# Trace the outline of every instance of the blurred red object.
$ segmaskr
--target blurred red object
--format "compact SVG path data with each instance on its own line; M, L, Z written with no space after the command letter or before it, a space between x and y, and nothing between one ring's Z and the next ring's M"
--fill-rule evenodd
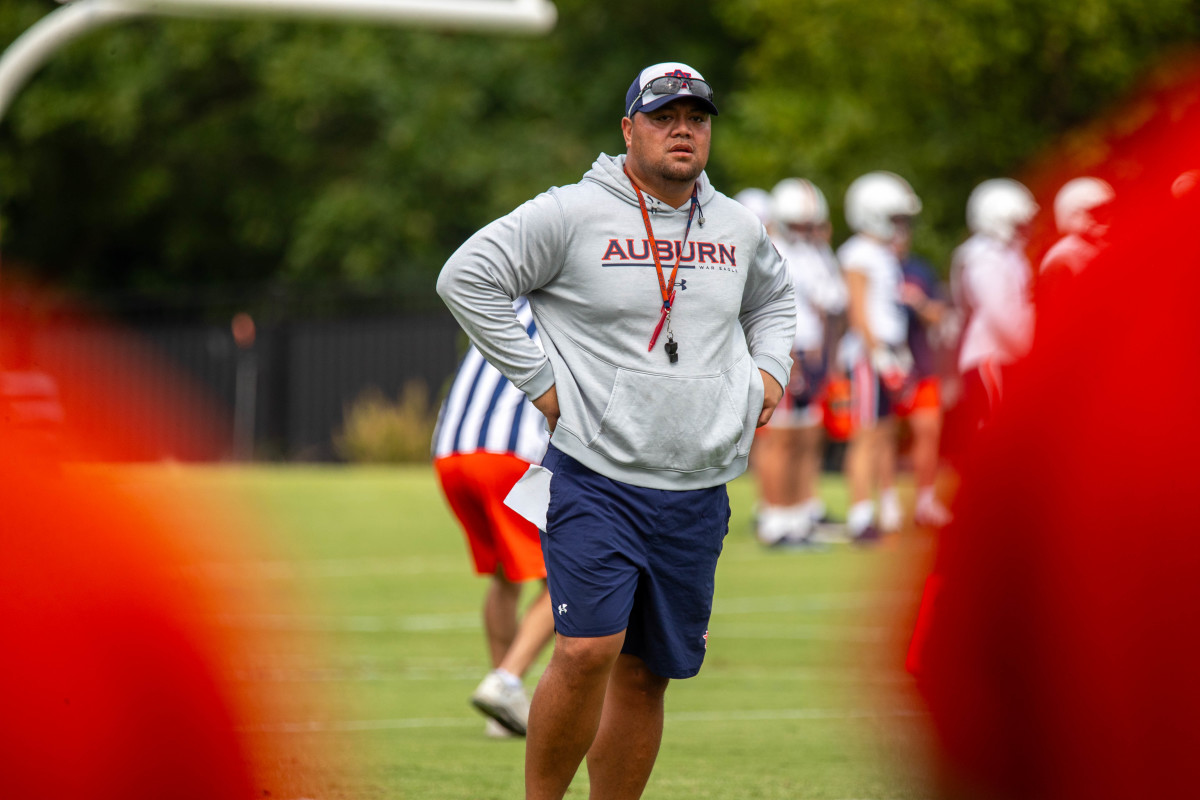
M1106 145L1106 174L1118 194L1107 248L1040 317L1034 349L1009 382L1004 403L968 453L952 526L944 532L908 661L927 700L942 745L943 797L1080 800L1192 796L1200 782L1200 637L1200 518L1193 492L1200 465L1200 237L1200 190L1181 191L1179 177L1200 165L1200 69L1178 66L1170 80L1138 98Z

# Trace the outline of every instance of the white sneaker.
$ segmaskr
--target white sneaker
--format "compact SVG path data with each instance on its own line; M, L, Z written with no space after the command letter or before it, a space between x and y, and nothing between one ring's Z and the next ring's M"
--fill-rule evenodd
M934 497L918 502L914 510L914 521L917 525L925 527L938 528L944 527L952 521L952 513Z
M759 542L766 546L773 546L779 543L787 536L790 526L790 521L784 508L777 506L764 506L759 511L756 528L756 535Z
M510 686L494 672L490 672L479 685L471 696L470 701L473 706L514 734L525 736L529 711L529 701L522 686Z
M516 734L510 731L494 719L489 716L485 723L484 733L487 738L496 739L503 739L516 738Z
M885 495L880 501L878 522L882 533L893 533L901 529L903 521L903 511L897 498L893 495Z

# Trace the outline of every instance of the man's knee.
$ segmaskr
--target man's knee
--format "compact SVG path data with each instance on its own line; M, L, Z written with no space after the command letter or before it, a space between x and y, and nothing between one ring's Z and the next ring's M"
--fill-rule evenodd
M508 593L515 593L519 594L521 590L521 584L510 580L507 575L502 564L497 564L495 570L491 575L492 582L496 589Z
M556 638L552 659L557 666L575 675L583 676L595 674L606 674L611 671L619 656L625 637L624 631L614 635L599 637L568 637L559 634Z
M664 693L669 683L669 679L656 674L650 670L640 658L628 654L624 654L619 657L613 673L613 680L628 691L632 691L650 698L660 698Z

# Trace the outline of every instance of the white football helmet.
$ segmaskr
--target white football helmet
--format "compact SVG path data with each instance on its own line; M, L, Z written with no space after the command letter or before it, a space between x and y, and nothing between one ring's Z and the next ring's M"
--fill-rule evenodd
M966 213L968 227L972 233L989 236L1007 244L1017 239L1022 227L1029 224L1039 209L1032 194L1022 183L1006 178L985 180L976 187L969 196Z
M921 202L907 181L892 172L877 171L860 176L848 187L845 198L845 212L848 225L856 232L865 233L885 241L891 241L896 235L895 217L913 217L923 209Z
M771 213L771 195L765 190L754 186L741 190L732 198L749 209L757 216L764 226L770 221Z
M816 225L829 221L829 210L827 201L820 189L808 180L795 178L785 178L777 183L771 193L771 215L773 220L781 225L804 224Z
M1055 222L1060 234L1085 234L1098 224L1092 214L1093 209L1112 201L1115 195L1111 186L1103 180L1092 177L1080 177L1067 182L1057 193L1054 203Z

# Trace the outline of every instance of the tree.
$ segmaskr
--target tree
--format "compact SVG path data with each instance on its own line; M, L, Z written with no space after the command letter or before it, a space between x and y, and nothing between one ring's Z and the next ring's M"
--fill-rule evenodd
M619 127L625 88L639 66L658 60L693 58L714 64L730 45L704 7L671 0L650 7L628 0L600 4L559 0L561 25L545 39L505 38L361 26L264 21L144 20L95 33L56 56L18 98L0 132L0 200L6 257L89 294L119 289L162 297L204 288L234 294L263 285L326 292L333 286L392 296L399 302L435 303L434 274L469 233L547 187L577 180L599 151L623 148ZM44 0L13 0L15 12L0 17L0 34L13 38L54 5ZM735 61L725 56L712 71L723 78Z
M0 125L0 239L8 271L16 265L91 297L113 292L194 305L201 298L246 298L271 292L304 292L336 308L339 294L382 298L389 308L438 303L432 289L436 269L471 232L549 186L577 181L598 152L623 149L618 125L625 88L639 67L665 59L691 62L715 85L720 108L709 174L726 193L793 175L809 176L826 191L839 221L841 190L861 172L886 167L908 176L926 203L917 244L940 264L962 233L965 197L979 179L1017 173L1044 147L1099 112L1171 47L1195 41L1200 31L1196 0L1086 0L1062 6L1030 0L720 0L716 3L558 0L559 24L546 38L494 37L364 26L287 22L146 19L98 31L55 55L23 91ZM0 8L0 41L9 42L57 5L51 0L7 0Z
M885 168L906 176L926 203L917 243L944 265L949 250L963 236L965 200L971 189L986 177L1015 176L1042 150L1116 101L1153 63L1200 36L1200 13L1192 0L1086 0L1062 5L1034 0L854 0L723 0L718 13L732 32L755 39L739 66L738 91L732 104L736 146L727 145L731 171L746 185L770 186L781 177L801 174L824 188L836 210L841 208L841 192L859 173Z

